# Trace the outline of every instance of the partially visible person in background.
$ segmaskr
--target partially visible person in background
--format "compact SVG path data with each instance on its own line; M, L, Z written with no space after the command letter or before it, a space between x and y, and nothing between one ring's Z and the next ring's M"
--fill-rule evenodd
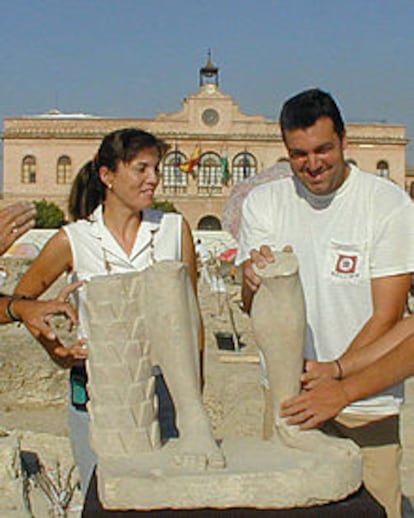
M63 315L67 317L72 325L77 323L76 311L66 300L71 288L67 288L59 294L56 300L40 301L34 300L32 297L0 294L0 324L5 324L13 322L23 322L35 338L43 337L53 340L56 336L50 324L51 317L55 315ZM4 254L18 238L34 227L35 223L36 210L33 203L23 201L8 206L0 211L0 255Z
M209 262L211 257L211 253L209 251L207 247L201 240L202 239L197 239L195 244L195 248L197 263L197 269L199 273L201 282L203 282L210 286L211 284L211 277L209 271Z

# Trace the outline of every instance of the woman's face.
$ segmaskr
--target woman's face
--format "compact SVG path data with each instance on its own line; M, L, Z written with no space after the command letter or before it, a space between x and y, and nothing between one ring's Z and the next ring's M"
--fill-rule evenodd
M108 186L106 199L106 203L119 202L131 209L133 211L141 210L151 206L154 198L155 190L159 182L159 168L160 157L157 148L147 148L142 150L129 162L120 162L115 172L107 170L101 175L102 181Z

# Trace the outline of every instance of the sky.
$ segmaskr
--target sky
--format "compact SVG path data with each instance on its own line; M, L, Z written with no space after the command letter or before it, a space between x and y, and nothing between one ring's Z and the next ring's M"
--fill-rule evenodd
M383 122L403 124L407 129L407 137L414 140L414 0L215 0L0 0L0 118L39 114L56 108L63 112L88 114L112 117L151 118L160 112L178 112L184 98L198 90L198 69L205 65L209 48L214 62L219 68L220 89L234 98L245 114L260 114L276 120L282 104L287 98L306 88L316 86L330 92L339 103L346 122ZM407 148L407 162L414 165L414 141Z

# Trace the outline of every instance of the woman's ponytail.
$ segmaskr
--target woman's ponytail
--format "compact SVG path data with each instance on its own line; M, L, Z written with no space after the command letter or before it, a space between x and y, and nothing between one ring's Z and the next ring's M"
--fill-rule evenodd
M79 171L72 184L69 198L68 207L69 213L73 220L84 219L88 218L98 205L104 201L105 197L105 186L100 179L95 159L86 163Z

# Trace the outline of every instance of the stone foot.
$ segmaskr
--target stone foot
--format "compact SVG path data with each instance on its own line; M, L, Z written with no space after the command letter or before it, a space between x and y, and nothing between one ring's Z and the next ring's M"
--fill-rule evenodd
M173 456L175 465L186 469L198 471L215 470L219 470L226 467L226 463L223 451L215 440L210 431L201 433L197 432L195 426L191 434L180 434L179 438L167 443L163 448L173 448Z
M223 454L219 449L209 455L205 454L200 454L181 452L174 455L174 461L176 465L186 470L197 471L216 470L220 470L226 467L225 459Z
M283 422L275 423L275 432L271 440L282 442L287 446L293 448L311 452L321 452L327 453L332 452L333 456L341 452L345 454L354 455L356 450L358 450L358 446L350 440L332 437L318 430L300 430L298 426L292 425L287 425Z
M224 469L226 466L225 458L223 453L220 448L216 445L215 450L208 453L204 452L186 451L179 442L179 439L176 439L163 446L163 450L167 450L171 449L171 458L175 467L183 471L192 471L199 472L214 471Z
M194 442L201 439L195 436L193 440L177 439L177 450L174 456L174 460L177 466L181 466L188 469L193 469L197 471L214 470L219 470L226 467L225 457L221 449L214 440L212 444L210 441L201 441L201 445Z

